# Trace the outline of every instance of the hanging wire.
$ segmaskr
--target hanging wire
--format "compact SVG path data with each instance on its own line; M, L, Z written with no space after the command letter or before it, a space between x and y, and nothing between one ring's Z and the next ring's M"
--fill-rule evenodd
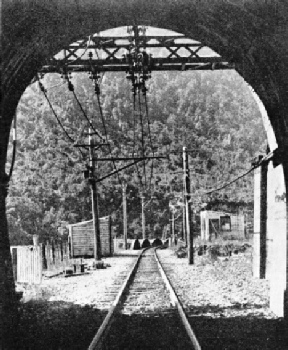
M41 90L51 110L59 125L62 130L65 134L66 136L72 144L75 144L75 141L68 133L61 122L48 96L45 88L41 81L40 82L38 75L37 78L40 90ZM84 158L85 156L82 150L79 147L79 151Z
M208 195L217 191L219 191L229 186L235 182L241 179L246 176L258 167L258 165L254 165L247 171L239 176L228 182L222 185L204 193L202 194L204 195Z
M100 139L100 141L104 141L104 140L102 136L96 129L87 115L85 111L74 90L74 86L72 91L69 87L69 90L73 92L74 97L82 112L85 118L89 124L89 125L95 133Z
M104 131L105 135L106 143L108 144L109 152L112 158L112 151L110 143L108 141L108 135L105 120L103 113L102 107L100 99L100 90L99 88L99 93L96 93L99 110L101 118ZM118 171L115 161L116 160L112 160L113 166L115 171ZM117 172L118 181L121 186L122 184L122 182L119 173Z
M145 104L145 108L147 121L148 127L148 131L150 142L150 144L152 152L153 158L154 156L154 149L152 139L151 131L150 120L148 110L148 105L146 92L144 89L143 93ZM154 159L152 159L151 170L150 175L149 186L150 190L151 188L152 181L154 169Z
M99 84L102 82L105 72L102 75L102 77L99 76L97 70L95 70L92 64L92 53L90 53L89 56L89 61L91 70L92 78L94 82L94 90L97 97L98 106L104 131L105 135L106 142L108 146L110 155L112 158L112 151L110 143L108 141L108 134L107 130L104 116L100 99L100 86ZM121 186L122 182L116 165L115 160L112 160L113 165L114 169L117 173L118 181ZM97 51L95 48L95 52L98 58L99 60L99 56ZM100 83L98 81L100 77Z
M138 91L138 101L139 113L141 128L141 137L142 153L143 159L145 155L145 150L144 133L144 129L143 118L141 106L141 97L139 89ZM147 183L146 172L146 163L144 159L143 166L144 176L145 186L145 188Z
M136 95L137 94L133 93L133 117L134 121L133 122L134 126L133 127L134 131L133 136L133 152L132 154L133 158L135 154L136 138ZM137 173L138 178L140 183L141 191L143 190L143 184L142 179L140 175L140 171L139 170L138 165L139 164L135 163L135 166Z

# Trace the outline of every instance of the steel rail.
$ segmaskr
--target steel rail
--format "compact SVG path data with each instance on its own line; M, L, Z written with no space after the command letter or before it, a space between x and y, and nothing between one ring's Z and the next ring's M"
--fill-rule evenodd
M155 257L161 274L167 288L170 294L170 298L173 305L177 307L178 312L182 322L191 341L193 345L195 350L201 350L201 347L193 330L192 329L181 302L178 297L167 275L166 274L164 269L157 254L157 247L155 250Z
M136 272L141 258L143 254L148 248L147 248L142 250L142 251L138 256L135 263L129 273L121 287L108 313L89 346L88 350L98 350L103 349L105 338L108 333L113 321L114 316L120 306L125 293L129 287L134 276Z
M88 350L100 350L105 349L105 339L108 334L112 324L114 320L114 316L119 309L129 287L137 271L139 263L145 251L152 248L149 247L142 250L133 266L121 287L108 313L89 346ZM181 320L188 336L190 340L193 345L193 350L201 350L201 347L197 339L195 334L192 329L184 310L182 305L168 277L167 276L156 252L157 248L154 248L154 256L156 260L158 268L170 296L171 304L176 307Z

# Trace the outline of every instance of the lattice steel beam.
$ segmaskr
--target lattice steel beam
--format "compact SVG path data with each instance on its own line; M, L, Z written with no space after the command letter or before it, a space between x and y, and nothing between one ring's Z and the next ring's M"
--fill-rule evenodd
M45 64L41 70L42 73L67 71L74 72L80 72L91 71L91 66L99 72L112 71L129 71L129 65L126 55L136 48L140 53L145 50L151 57L149 69L153 71L178 70L178 71L191 70L206 70L233 69L234 65L225 60L203 44L179 34L171 36L143 35L134 32L131 36L95 36L84 39L70 45L64 49Z

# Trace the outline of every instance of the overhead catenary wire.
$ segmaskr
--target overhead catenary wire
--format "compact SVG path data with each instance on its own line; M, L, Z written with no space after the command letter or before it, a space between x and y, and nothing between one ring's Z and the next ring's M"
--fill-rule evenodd
M242 174L230 181L224 184L220 185L220 186L208 191L203 192L205 193L199 193L202 195L208 195L221 190L229 186L242 178L246 176L258 167L258 165L254 165L256 166L253 166L248 170ZM189 193L189 195L194 195L190 193Z
M212 190L206 192L202 195L207 195L217 191L221 190L235 182L242 178L246 176L254 170L262 165L263 163L268 161L273 157L274 153L273 151L271 152L270 152L265 156L258 162L251 167L250 169L245 172L227 183L223 184L223 185L216 188Z
M92 76L92 78L94 81L95 92L97 100L99 110L102 123L105 135L106 142L108 146L110 154L112 158L112 151L110 143L108 141L108 134L106 126L105 120L101 103L100 98L100 88L98 80L99 76L98 76L97 72L95 72L91 62L92 54L91 55L89 60ZM114 169L117 175L119 184L122 185L122 184L116 164L114 160L112 160ZM105 71L102 75L100 82L101 83L104 76ZM98 53L96 49L95 50L96 54L99 60L99 58Z
M149 114L148 105L147 99L146 90L144 90L143 93L145 104L146 116L148 128L148 132L149 136L151 149L152 150L152 154L154 157L154 149L152 139L151 130ZM150 175L149 188L151 188L152 179L153 177L154 165L154 161L152 158L151 170Z
M144 132L144 127L142 111L141 106L141 95L139 89L138 92L138 103L139 113L141 128L141 138L142 154L143 158L145 155L145 149ZM144 175L145 187L147 182L146 175L146 167L145 162L144 160L143 167Z
M88 123L91 128L100 139L100 141L104 141L103 137L102 136L97 130L94 126L93 124L87 115L83 107L74 90L74 88L73 86L73 90L70 90L70 88L69 86L69 90L72 92L76 101L84 116Z
M107 130L104 116L100 99L100 97L99 93L96 93L97 100L100 114L104 131L105 135L105 137L109 150L110 155L112 156L112 151L110 143L108 141L108 134ZM116 164L114 160L112 160L113 166L115 171L117 171L118 170ZM122 183L122 182L119 175L119 172L117 172L117 175L120 186Z
M73 144L75 144L75 140L70 136L64 127L53 106L47 94L46 90L44 86L37 76L39 87L43 94L52 112L60 127L65 134L69 141ZM84 158L85 156L82 150L80 148L79 151Z
M137 94L133 93L133 145L132 154L133 158L135 154L136 140L136 104L136 95ZM135 163L135 166L140 186L142 192L143 188L143 184L142 179L140 175L140 171L139 170L138 165L139 164Z
M254 170L261 166L262 163L265 162L269 161L273 156L274 154L273 150L272 152L270 152L265 156L257 163L255 164L249 169L240 175L230 181L225 183L225 184L220 185L215 188L214 189L203 192L199 191L192 193L187 193L185 194L191 195L195 195L195 193L198 195L202 196L209 195L213 193L221 190L227 187L241 179L248 175ZM180 172L173 172L172 174L178 173L182 173L183 175L183 170L182 172L178 171ZM181 183L181 181L177 181L176 183Z

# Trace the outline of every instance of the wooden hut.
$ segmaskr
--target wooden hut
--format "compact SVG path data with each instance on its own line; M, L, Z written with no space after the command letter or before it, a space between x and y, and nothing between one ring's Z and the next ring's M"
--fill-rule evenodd
M74 224L68 225L69 229L69 240L71 256L73 258L78 258L82 257L85 258L94 257L94 236L93 219L88 221L81 222ZM100 237L101 255L105 257L106 256L111 256L113 253L113 246L111 230L111 221L110 216L99 218L100 222Z
M241 239L245 238L244 219L244 215L234 214L229 213L220 211L215 211L205 210L200 212L201 226L201 239L206 240L210 240L213 238L220 238L229 239L227 238L236 239Z

